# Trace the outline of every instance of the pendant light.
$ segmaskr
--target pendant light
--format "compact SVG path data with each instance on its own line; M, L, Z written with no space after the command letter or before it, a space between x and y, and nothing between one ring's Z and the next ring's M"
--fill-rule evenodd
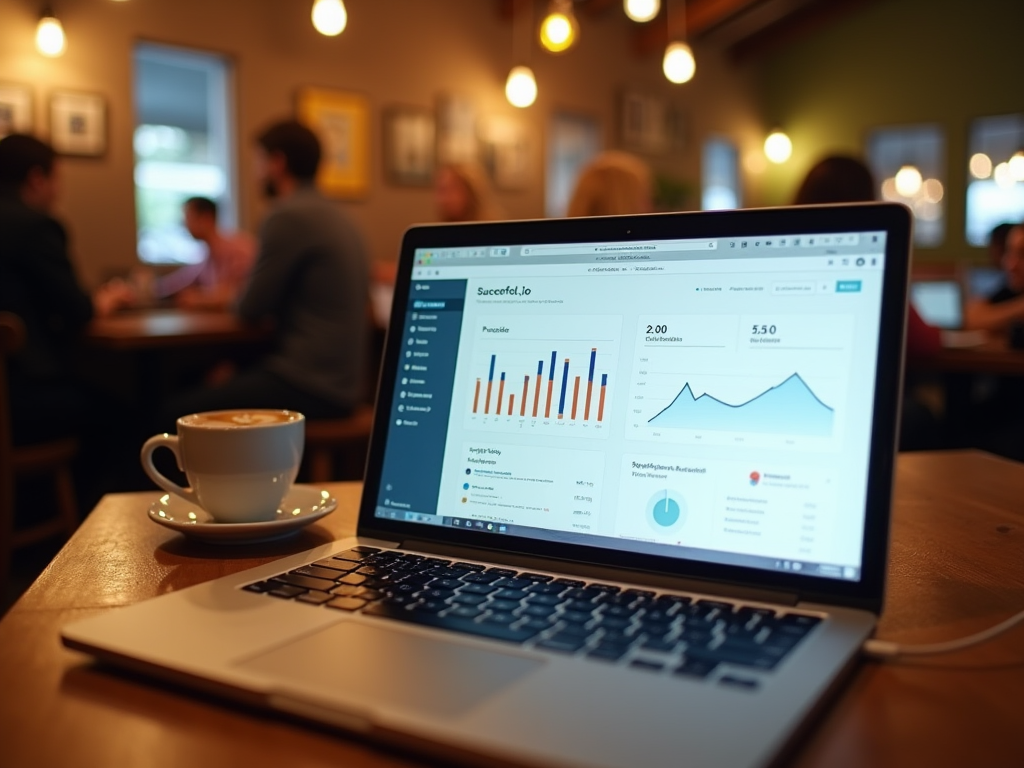
M42 55L52 58L62 56L66 49L66 37L61 22L55 16L51 8L47 7L42 11L37 27L35 40L37 49Z
M764 144L764 151L765 155L772 163L779 164L786 162L790 158L792 151L792 142L786 133L777 128L770 133L766 138Z
M682 3L682 15L683 21L681 39L670 41L666 48L663 60L663 72L669 81L676 84L686 83L694 77L696 68L695 58L689 45L685 42L686 34L685 20L686 16L685 3ZM672 36L672 31L670 11L671 4L666 4L666 26L670 39Z
M342 0L315 0L311 13L312 22L315 29L325 36L337 36L344 30L347 24L347 12Z
M538 92L536 80L532 69L524 63L512 67L506 80L505 93L507 99L514 107L523 108L528 107L534 103ZM514 58L526 62L528 58L530 29L532 25L528 17L525 24L524 31L526 35L526 54L521 56L517 55L518 41L521 36L517 31L517 18L515 9L517 4L513 2L512 21L513 47Z
M649 21L657 16L660 9L660 0L624 0L623 5L626 16L633 21L642 23Z
M539 35L541 45L548 51L552 53L560 53L566 51L575 43L579 36L579 26L574 13L572 0L551 0L548 12L541 24Z

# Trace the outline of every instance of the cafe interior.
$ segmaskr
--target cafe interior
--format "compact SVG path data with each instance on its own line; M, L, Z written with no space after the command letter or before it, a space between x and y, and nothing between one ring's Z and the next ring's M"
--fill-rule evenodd
M195 195L216 200L218 227L256 237L272 203L262 191L255 137L274 120L296 119L314 129L325 149L317 186L358 228L370 256L370 358L363 402L349 418L309 423L299 482L322 484L355 509L371 425L374 389L403 233L412 225L440 221L437 181L446 164L473 163L487 175L497 219L563 218L581 170L605 149L639 157L651 171L653 212L790 206L806 173L822 158L839 154L863 159L876 181L875 199L906 204L914 214L910 306L941 334L941 348L906 361L906 395L928 422L920 439L898 455L896 509L914 515L894 524L891 599L900 603L881 625L892 636L928 642L978 631L1021 609L1024 597L1024 333L970 328L964 309L1001 286L1003 257L989 246L995 227L1024 222L1024 103L1019 82L1024 3L1009 0L939 3L921 0L141 0L3 0L0 10L0 134L30 133L50 143L59 157L59 192L54 215L67 229L74 272L86 292L117 282L137 291L207 254L183 226L182 203ZM354 516L317 535L315 525L284 544L229 548L184 543L178 533L141 520L156 488L133 474L101 501L109 516L91 521L69 470L80 448L71 438L26 458L0 429L2 516L0 655L47 683L19 682L22 694L1 693L0 764L56 765L55 748L10 741L17 721L40 740L46 731L9 714L28 705L59 711L65 735L87 745L62 761L74 765L281 764L410 764L419 758L293 723L280 723L169 687L155 689L127 675L97 673L56 640L61 622L177 589L352 533ZM1019 700L1024 691L1024 634L1019 626L951 667L869 668L789 759L800 765L1019 765ZM222 358L249 360L266 344L266 332L239 324L227 309L184 309L153 299L95 318L80 339L83 374L95 385L141 407ZM1014 404L988 431L993 393ZM103 731L123 726L121 747Z

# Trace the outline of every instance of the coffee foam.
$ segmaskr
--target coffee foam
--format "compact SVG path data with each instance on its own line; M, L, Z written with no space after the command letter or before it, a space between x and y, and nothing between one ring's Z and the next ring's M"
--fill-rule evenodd
M295 422L301 419L301 415L292 411L248 409L233 410L199 413L186 416L181 419L182 423L189 426L224 428L248 428Z

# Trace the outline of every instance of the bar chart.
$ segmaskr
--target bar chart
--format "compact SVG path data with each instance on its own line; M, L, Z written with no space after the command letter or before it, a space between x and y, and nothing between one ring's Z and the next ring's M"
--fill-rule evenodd
M614 385L611 369L618 358L620 318L605 316L561 316L545 322L543 318L486 318L475 340L470 373L470 396L467 403L467 427L501 430L526 428L556 434L579 436L582 431L595 436L605 433Z

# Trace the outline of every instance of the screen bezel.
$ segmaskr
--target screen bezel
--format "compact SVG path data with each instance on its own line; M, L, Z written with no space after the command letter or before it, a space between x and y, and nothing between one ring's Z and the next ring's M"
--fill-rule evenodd
M857 582L613 550L595 547L413 523L375 517L389 418L376 419L369 449L358 526L359 535L392 540L414 539L679 577L795 594L801 600L859 607L879 613L883 602L902 383L911 229L911 215L904 205L885 203L857 204L631 216L412 226L404 235L398 268L390 328L402 328L408 300L416 248L638 241L668 239L740 237L886 231L886 239L879 339L860 578ZM399 362L401 334L387 334L380 381L394 382ZM376 413L391 414L393 387L378 388Z

